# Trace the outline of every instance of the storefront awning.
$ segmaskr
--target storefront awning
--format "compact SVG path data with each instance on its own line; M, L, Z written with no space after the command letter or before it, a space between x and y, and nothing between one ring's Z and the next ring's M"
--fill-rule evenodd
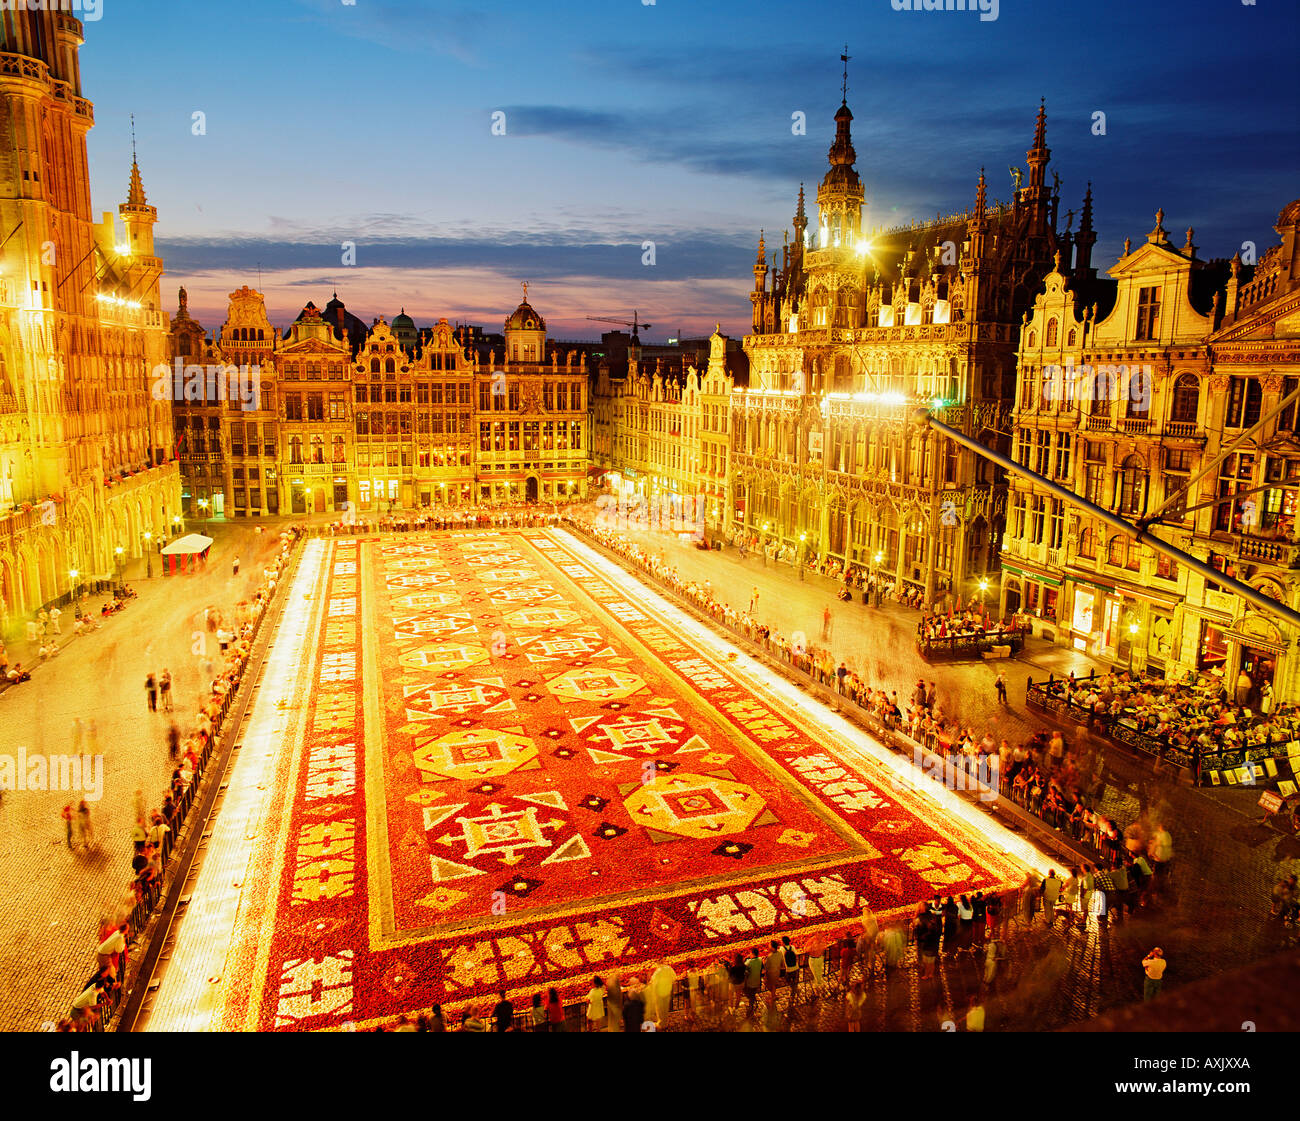
M1001 567L1003 572L1018 576L1054 587L1060 587L1062 581L1056 577L1027 568L1017 568L1004 562Z

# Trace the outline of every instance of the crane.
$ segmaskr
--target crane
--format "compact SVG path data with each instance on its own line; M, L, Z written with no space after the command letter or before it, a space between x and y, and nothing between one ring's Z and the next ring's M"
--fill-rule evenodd
M616 324L632 328L632 340L639 344L639 329L650 329L652 324L644 322L638 322L638 312L634 310L634 319L629 321L608 317L586 316L587 320Z

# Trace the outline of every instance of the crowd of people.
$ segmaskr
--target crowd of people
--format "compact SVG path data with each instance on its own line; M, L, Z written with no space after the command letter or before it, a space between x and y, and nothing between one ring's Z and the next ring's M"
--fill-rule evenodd
M1300 737L1300 705L1274 703L1270 684L1266 683L1259 690L1260 698L1253 707L1246 703L1246 693L1253 683L1233 694L1220 679L1207 675L1180 682L1135 677L1124 671L1079 679L1073 674L1043 684L1048 694L1065 700L1085 715L1112 721L1123 721L1145 734L1163 740L1178 750L1190 752L1235 752L1267 754Z
M955 608L945 612L935 612L927 614L919 621L917 629L918 640L923 642L955 637L989 634L999 635L1021 633L1020 621L1014 618L1009 623L993 619L985 607L977 610Z
M558 525L560 517L557 509L545 510L535 505L511 504L384 514L380 517L359 519L354 515L346 515L327 524L324 529L329 537L380 532L418 532L434 530L462 530L492 528L532 528Z
M63 648L58 640L67 638L62 629L62 617L64 613L56 604L47 609L42 608L27 621L26 629L29 648L38 665L57 656ZM114 590L99 612L99 618L83 610L81 600L74 601L72 607L74 618L71 635L76 636L99 630L103 619L123 609L127 598L134 596L133 592L124 587ZM31 680L31 670L20 661L10 662L9 654L4 644L0 641L0 688L21 684Z
M242 679L259 622L273 594L299 533L296 529L282 534L280 552L262 572L256 593L238 604L232 632L225 632L222 615L212 607L203 611L207 633L222 636L220 661L204 653L201 669L209 684L202 694L190 731L185 735L174 721L165 732L170 757L175 764L169 784L156 806L148 810L143 790L135 791L131 876L113 907L99 918L95 970L72 1003L70 1014L57 1024L60 1031L98 1031L121 1000L132 947L162 895L166 870L176 839L191 808L229 704ZM159 675L149 674L145 684L148 713L172 710L170 674L165 670ZM68 846L72 848L74 821L67 806ZM86 817L81 829L89 829L89 814L84 802L74 818Z

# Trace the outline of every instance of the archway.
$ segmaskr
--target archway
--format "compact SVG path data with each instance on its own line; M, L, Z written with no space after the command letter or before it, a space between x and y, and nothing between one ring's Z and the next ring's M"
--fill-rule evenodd
M528 475L525 481L525 501L530 504L537 503L539 496L539 483L537 477L533 475Z

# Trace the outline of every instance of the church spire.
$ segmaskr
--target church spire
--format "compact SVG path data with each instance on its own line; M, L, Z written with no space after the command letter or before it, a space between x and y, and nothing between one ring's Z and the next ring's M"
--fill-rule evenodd
M1093 201L1090 181L1083 202L1079 230L1075 240L1076 249L1075 270L1077 275L1082 276L1091 272L1091 252L1096 240L1096 234L1093 228Z

